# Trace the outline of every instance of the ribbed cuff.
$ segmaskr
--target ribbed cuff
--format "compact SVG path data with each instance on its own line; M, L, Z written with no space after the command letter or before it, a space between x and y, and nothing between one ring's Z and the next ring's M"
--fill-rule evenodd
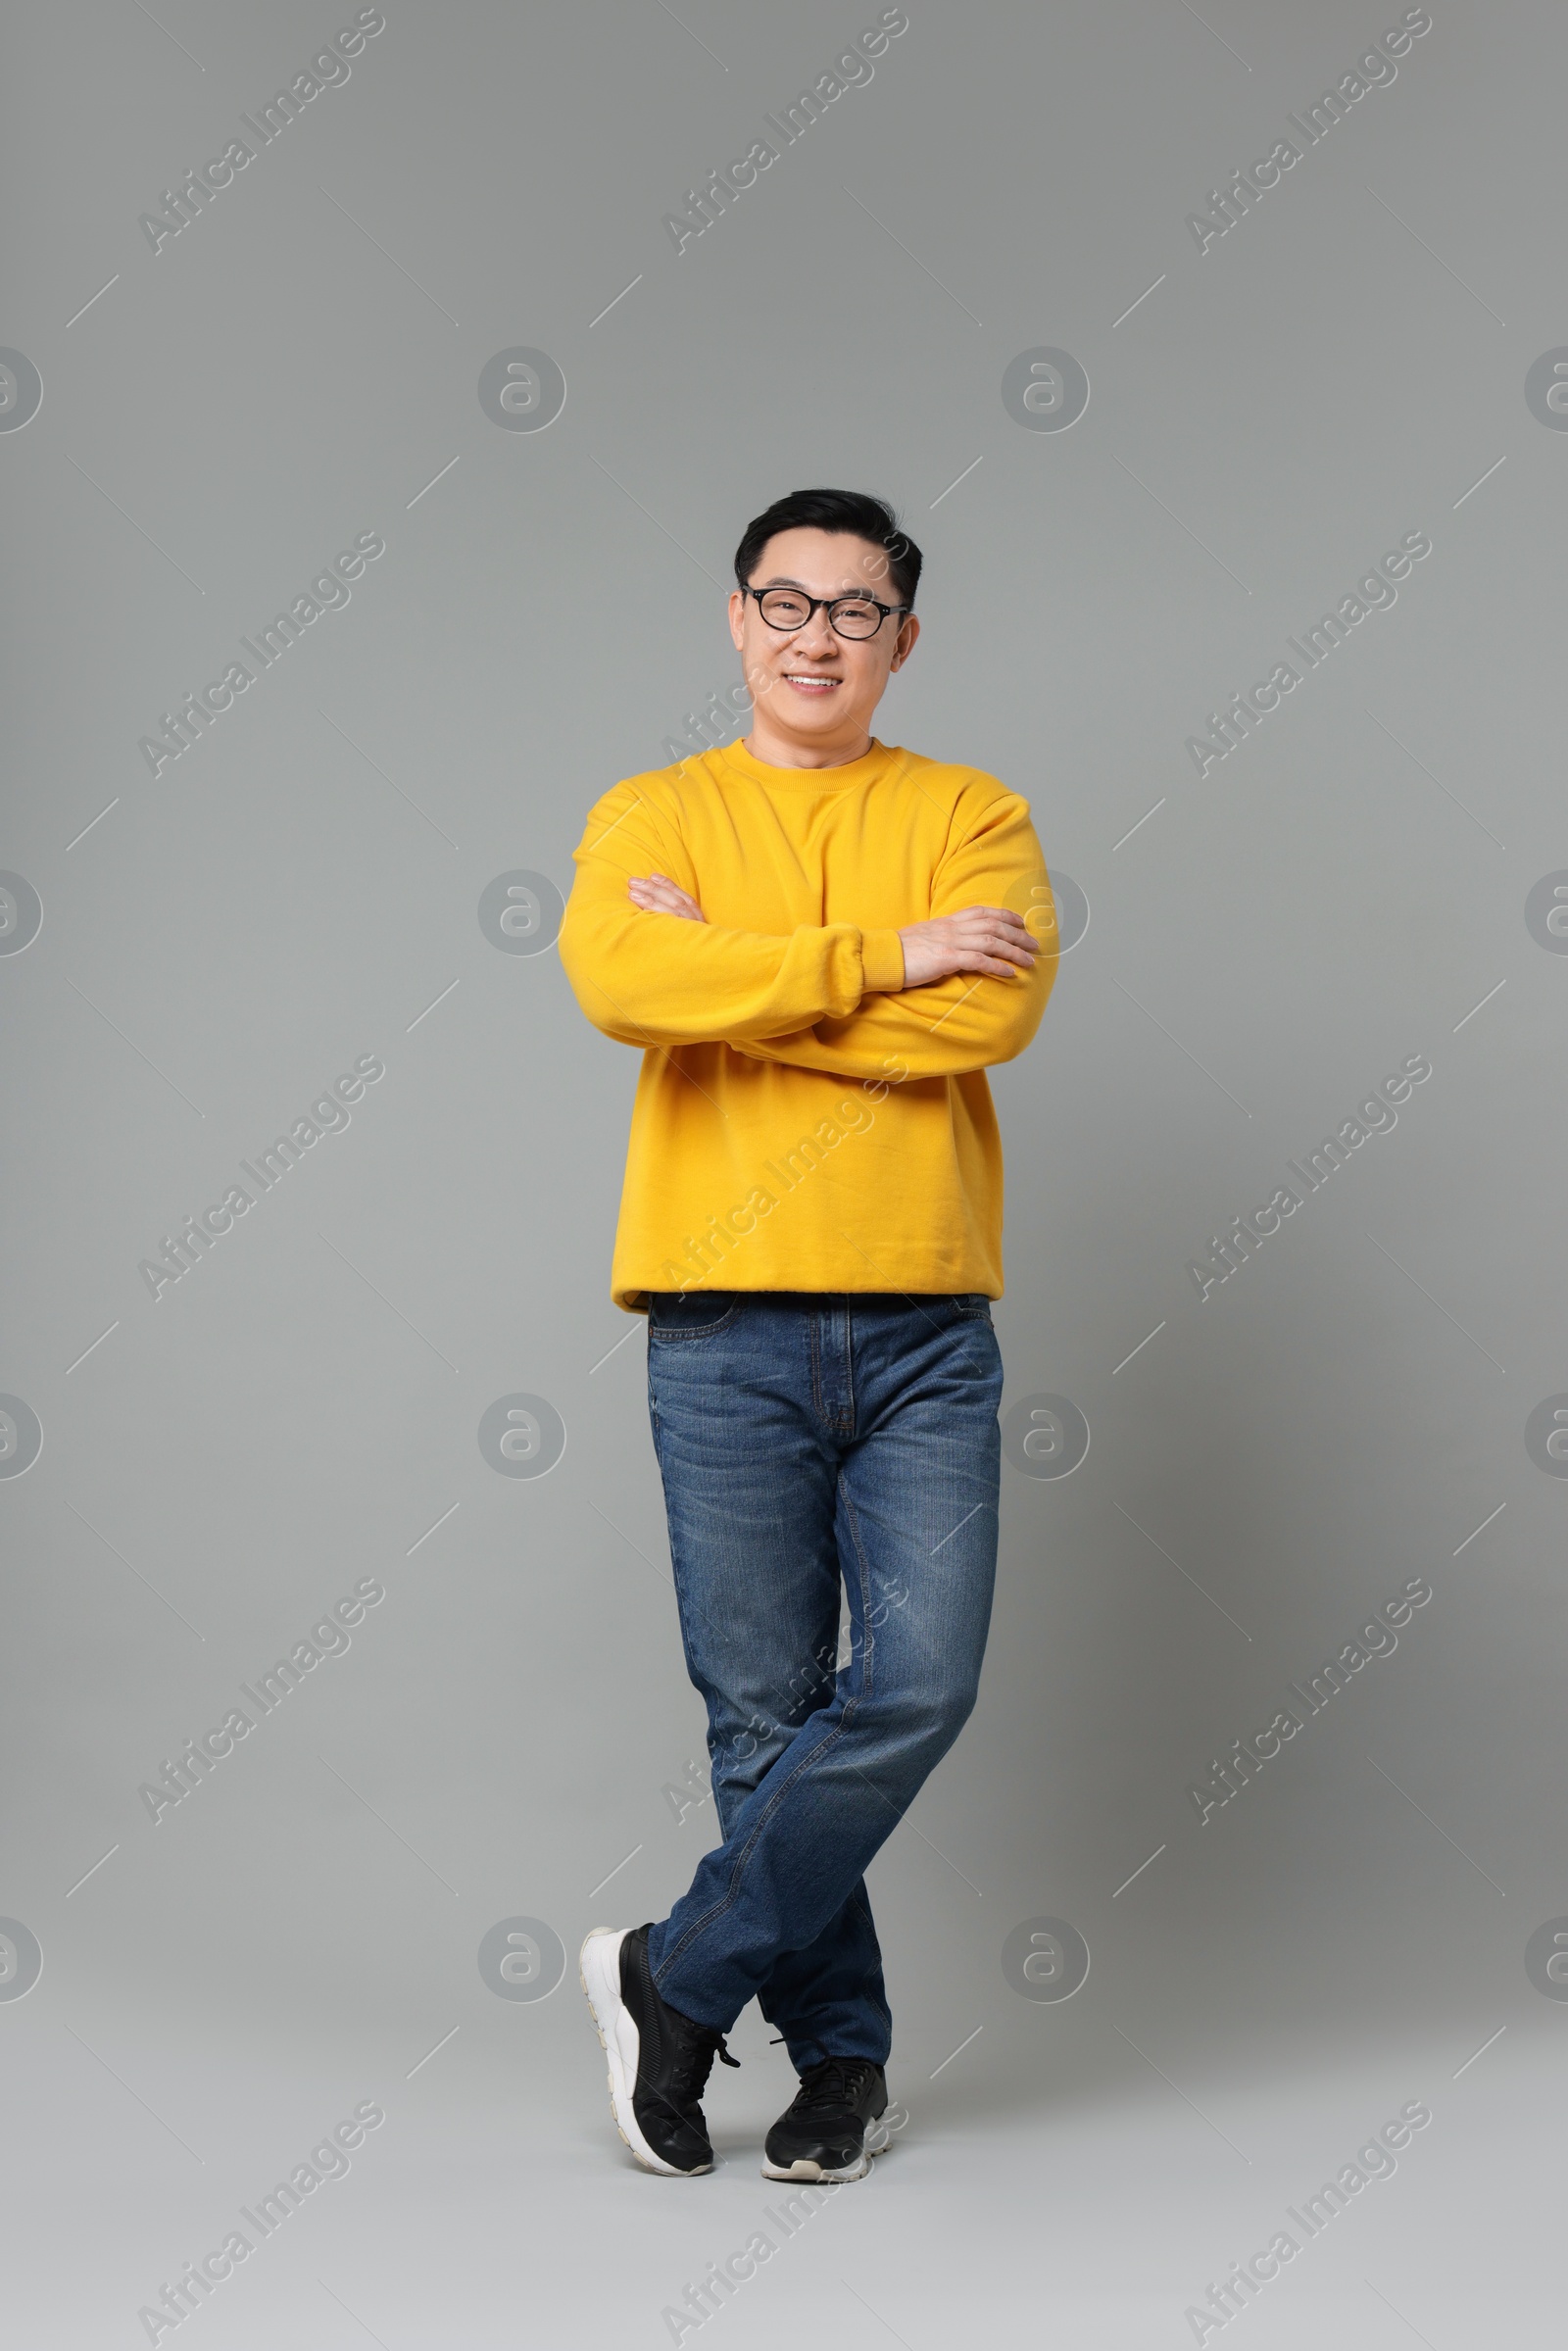
M861 952L863 986L866 993L901 993L905 984L905 959L902 940L897 929L867 929L861 933Z

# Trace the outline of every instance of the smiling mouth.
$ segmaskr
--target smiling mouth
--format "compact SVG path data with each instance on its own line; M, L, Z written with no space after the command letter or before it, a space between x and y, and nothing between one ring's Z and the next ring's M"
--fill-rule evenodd
M842 681L836 676L813 673L798 673L784 672L784 681L799 689L816 691L836 688Z

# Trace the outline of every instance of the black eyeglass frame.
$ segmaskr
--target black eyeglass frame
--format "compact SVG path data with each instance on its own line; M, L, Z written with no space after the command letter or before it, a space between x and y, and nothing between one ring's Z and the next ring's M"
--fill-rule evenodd
M744 586L740 590L743 596L757 599L760 614L765 624L779 633L796 633L809 626L818 608L826 610L830 626L845 642L870 642L878 635L885 619L895 614L907 616L914 608L903 605L890 607L864 592L843 592L832 598L810 598L802 590L776 583L770 587ZM839 629L833 615L835 606L851 603L868 605L879 613L877 628L865 636L857 638ZM809 609L805 619L783 627L761 612L761 599L768 594L787 594L804 597Z

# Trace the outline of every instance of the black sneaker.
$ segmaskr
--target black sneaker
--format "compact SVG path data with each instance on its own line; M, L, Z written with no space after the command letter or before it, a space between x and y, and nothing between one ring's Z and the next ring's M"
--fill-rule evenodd
M713 2156L700 2102L716 2052L723 2063L737 2067L719 2032L693 2022L666 2004L654 1984L647 1950L648 1925L631 1930L593 1929L581 1946L579 1976L607 2055L612 2114L623 2141L644 2168L665 2175L697 2175L712 2170Z
M830 2057L805 2071L795 2101L767 2133L762 2173L767 2179L849 2181L863 2178L871 2167L865 2144L866 2126L881 2116L889 2103L883 2067L862 2058ZM881 2152L886 2140L870 2151Z

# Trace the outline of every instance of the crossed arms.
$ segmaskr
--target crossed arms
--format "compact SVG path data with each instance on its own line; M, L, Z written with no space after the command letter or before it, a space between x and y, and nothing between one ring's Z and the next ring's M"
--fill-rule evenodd
M1033 1038L1054 976L1054 916L1046 871L1024 803L1008 793L993 796L942 859L932 884L930 917L896 930L839 922L780 934L730 929L709 922L701 910L701 883L679 834L667 834L629 785L602 802L577 857L577 876L561 934L562 956L587 1017L612 1038L642 1048L723 1041L741 1054L854 1077L883 1077L891 1060L904 1062L912 1077L961 1074L1014 1057Z

